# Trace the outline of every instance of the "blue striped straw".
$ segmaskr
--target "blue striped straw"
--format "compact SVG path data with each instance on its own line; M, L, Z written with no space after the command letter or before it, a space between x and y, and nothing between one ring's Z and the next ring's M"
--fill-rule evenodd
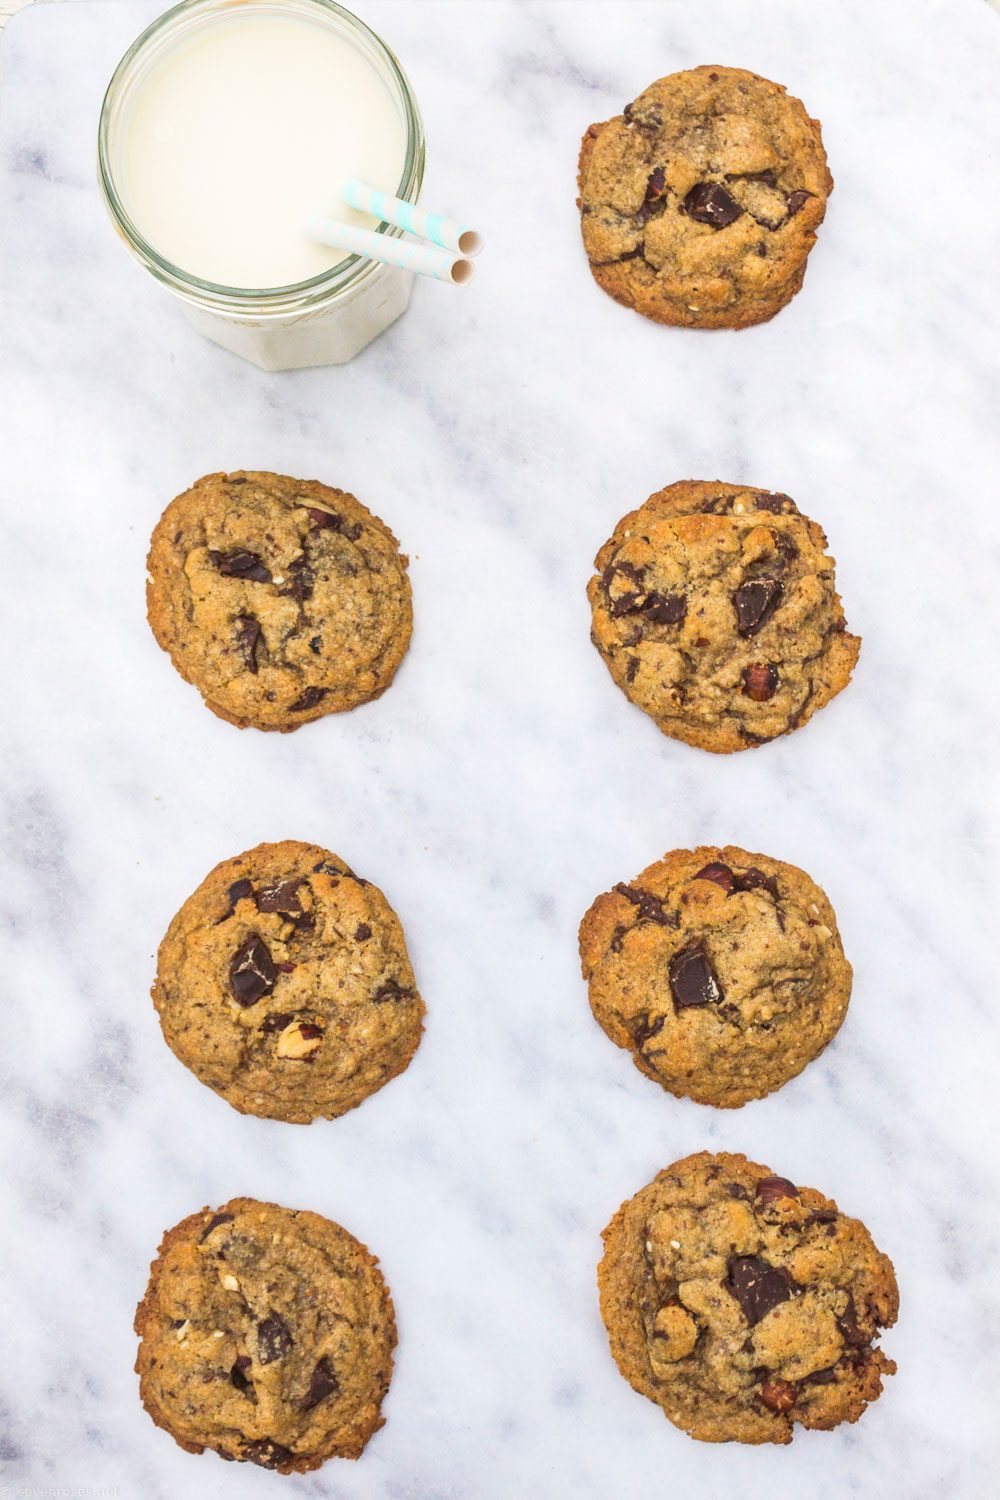
M366 258L408 270L418 274L456 285L468 282L474 274L475 268L471 261L442 249L355 227L336 220L317 216L308 222L307 231L315 239L322 243L358 254Z
M351 207L427 240L441 247L468 257L477 255L483 247L484 240L481 234L451 218L426 212L415 205L382 192L353 177L339 184L339 193Z

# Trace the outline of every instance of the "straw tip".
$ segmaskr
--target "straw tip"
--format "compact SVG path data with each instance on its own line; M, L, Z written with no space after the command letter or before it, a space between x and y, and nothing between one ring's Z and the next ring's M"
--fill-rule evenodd
M458 249L465 256L477 256L483 248L485 242L483 235L473 229L463 229L458 238Z

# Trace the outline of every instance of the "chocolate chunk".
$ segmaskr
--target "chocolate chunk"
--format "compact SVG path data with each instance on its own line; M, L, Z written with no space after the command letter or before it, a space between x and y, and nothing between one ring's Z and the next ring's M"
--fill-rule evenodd
M648 1013L638 1018L632 1032L634 1044L641 1049L649 1040L661 1031L665 1023L665 1018L661 1016L651 1019Z
M773 514L797 514L797 508L789 496L779 492L771 492L766 494L760 494L755 497L755 505L757 510L764 510Z
M304 712L314 707L326 694L328 689L314 686L306 689L288 708L288 712Z
M258 673L257 648L262 636L262 627L254 615L238 615L236 638L237 645L248 671L255 675Z
M220 1213L212 1216L205 1228L200 1238L200 1244L212 1233L215 1228L224 1223L233 1221L235 1215L228 1213Z
M608 592L616 574L620 573L624 577L630 581L642 585L645 569L637 567L627 561L616 562L609 564L602 575L601 583L604 589Z
M776 1413L782 1414L790 1410L795 1403L797 1395L796 1387L783 1379L767 1380L761 1387L760 1398L763 1404Z
M269 950L258 934L251 934L234 955L229 966L229 985L234 998L242 1007L250 1007L273 989L277 978L277 972Z
M847 1304L844 1311L835 1320L845 1342L849 1345L856 1348L864 1347L868 1341L859 1326L853 1294L849 1294Z
M702 182L697 184L689 191L684 200L684 209L693 220L716 228L724 227L735 221L743 210L720 183Z
M613 600L609 599L608 608L609 614L612 619L616 619L637 609L644 596L641 592L632 592L622 595Z
M231 907L235 907L240 900L253 897L253 889L252 882L248 877L234 882L228 887L228 897Z
M295 1456L290 1449L269 1438L265 1438L245 1442L241 1447L239 1455L240 1459L250 1461L264 1469L275 1470L281 1466L293 1462Z
M753 635L766 623L778 606L784 591L779 580L763 578L746 582L734 593L733 602L736 611L739 634L745 638Z
M724 1185L727 1193L729 1197L735 1200L750 1201L750 1195L745 1187L741 1184L733 1182L729 1182Z
M650 621L657 624L679 624L686 618L687 600L681 595L664 595L653 592L649 594L641 612Z
M634 680L639 669L640 661L637 656L631 656L628 661L626 667L626 681L631 684Z
M616 926L609 945L611 951L617 953L623 952L623 939L628 929L623 925L620 924Z
M757 868L752 867L735 878L737 891L745 892L758 889L766 890L772 897L776 901L780 899L776 876L767 876Z
M732 1256L728 1261L729 1277L723 1284L739 1303L750 1326L753 1327L774 1308L792 1297L796 1284L788 1273L757 1256Z
M269 1364L287 1355L293 1347L294 1342L288 1326L278 1314L272 1312L269 1317L257 1323L257 1350L259 1362L263 1365Z
M769 528L776 549L780 556L781 563L785 567L789 566L799 555L799 549L793 538L785 532Z
M284 1030L295 1018L294 1013L270 1013L261 1023L259 1029L265 1033Z
M309 640L309 647L313 654L319 654L322 647L322 638L319 636L315 636Z
M287 586L278 590L279 597L292 597L302 613L304 602L312 596L315 582L315 576L305 559L301 558L293 562L286 571Z
M778 1201L784 1198L790 1198L798 1201L800 1197L798 1190L790 1180L777 1176L771 1176L757 1181L757 1196L766 1204Z
M619 883L614 888L615 893L619 894L638 907L637 918L641 921L651 921L659 925L674 927L679 926L677 917L666 911L659 899L647 891L627 886L623 883Z
M272 577L271 572L263 563L259 555L250 551L241 549L228 553L210 550L209 559L222 575L256 582L270 582Z
M298 893L299 886L303 883L301 879L293 879L262 888L257 893L257 904L260 912L277 913L291 917L302 915L302 908Z
M389 1002L397 1002L409 997L410 992L401 988L395 979L389 979L378 988L371 997L372 1003L379 1004Z
M713 862L708 864L696 873L693 879L713 881L728 893L732 893L736 887L734 874L731 868L720 862Z
M339 1383L328 1358L324 1356L318 1362L313 1371L308 1392L299 1403L302 1410L311 1410L330 1395L339 1391Z
M689 945L673 956L668 966L669 980L676 1010L705 1006L719 1003L723 998L722 990L713 971L704 948L699 941Z
M322 529L333 529L350 541L357 541L361 535L363 528L360 523L346 523L341 515L327 512L314 508L308 508L308 513L315 526Z
M645 195L645 202L655 201L662 197L665 190L665 168L658 165L648 177Z
M340 530L342 518L339 514L330 513L317 508L309 507L307 512L315 527Z
M839 1218L839 1214L834 1210L816 1210L809 1215L809 1222L827 1225L832 1224Z
M372 935L372 929L367 923L362 923L357 926L354 936L356 942L367 941Z
M654 135L662 124L662 109L659 103L652 102L640 103L640 101L634 101L624 107L623 115L627 124L633 125L642 133L646 135Z
M832 1383L836 1378L836 1366L831 1366L824 1369L818 1370L803 1378L799 1383L800 1386L807 1383L824 1384Z
M796 190L789 195L786 201L787 210L790 217L795 215L802 207L809 197L814 196L804 190Z
M755 702L765 702L771 700L778 688L780 681L777 669L771 663L754 663L744 669L742 675L742 693Z
M230 1372L229 1378L234 1387L244 1393L253 1390L252 1382L244 1372L251 1367L252 1361L248 1355L239 1355L236 1360Z

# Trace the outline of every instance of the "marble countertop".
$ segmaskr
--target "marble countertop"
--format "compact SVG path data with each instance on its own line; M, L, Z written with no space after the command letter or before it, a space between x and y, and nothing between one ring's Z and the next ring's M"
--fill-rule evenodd
M398 51L425 109L430 146L427 198L481 226L489 238L476 281L464 291L419 284L406 317L346 368L267 375L200 340L110 232L94 183L94 129L105 80L157 4L88 0L33 7L9 24L0 51L0 231L4 712L3 1046L0 1050L0 1496L65 1493L132 1497L312 1495L357 1500L600 1500L616 1495L762 1500L994 1496L997 1467L999 1009L995 978L998 470L996 283L999 24L982 0L617 4L358 0L363 15ZM771 1450L694 1444L626 1385L611 1362L594 1292L601 1229L621 1202L675 1158L703 1147L742 1151L859 1215L897 1266L903 1311L882 1344L900 1370L859 1424ZM383 1428L361 1459L293 1480L182 1453L137 1403L131 1318L161 1232L188 1212L239 1193L311 1208L342 1222L378 1253L397 1305L401 1346ZM265 838L324 843L382 887L402 917L429 1014L424 1042L408 1072L343 1120L302 1128L239 1117L170 1056L148 998L156 947L171 915L214 863ZM687 477L731 479L788 491L827 530L850 625L865 640L855 682L801 732L756 751L720 759L669 741L617 691L590 643L585 587L595 552L622 513L668 482ZM384 699L284 737L239 732L211 716L157 648L144 620L144 552L162 506L200 473L265 467L348 487L390 524L411 556L416 622L412 651ZM576 957L576 925L593 897L675 846L737 842L804 866L830 893L857 978L845 1028L821 1060L771 1098L726 1113L671 1099L641 1076L592 1021ZM736 334L663 330L616 306L592 284L580 247L573 183L578 137L660 74L704 61L734 62L785 82L820 119L837 186L800 296L769 325Z

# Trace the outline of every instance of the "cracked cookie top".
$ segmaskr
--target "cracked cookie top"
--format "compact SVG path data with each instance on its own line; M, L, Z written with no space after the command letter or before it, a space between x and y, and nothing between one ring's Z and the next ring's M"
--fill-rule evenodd
M848 634L824 533L785 495L715 482L686 481L670 485L623 518L594 561L598 571L587 587L592 610L592 638L619 687L671 737L719 754L757 746L800 727L847 685L860 649L860 639Z
M832 184L818 124L783 87L745 70L705 65L655 81L615 119L588 127L578 163L583 242L594 277L611 296L657 322L700 328L738 328L768 320L798 292Z
M833 1039L846 1015L853 972L844 954L833 909L823 891L800 868L734 847L672 851L635 878L598 897L580 924L580 953L593 1014L610 1039L632 1053L636 1066L671 1094L729 1109L769 1094L802 1071Z
M882 1376L895 1373L896 1365L874 1346L880 1328L892 1326L898 1313L898 1292L891 1260L877 1249L865 1225L841 1213L834 1202L738 1155L699 1153L673 1164L621 1207L603 1234L606 1249L598 1270L601 1311L618 1369L636 1390L661 1406L669 1420L698 1440L788 1443L795 1424L824 1430L856 1420L881 1393Z
M412 626L411 594L404 557L389 529L346 491L264 472L207 475L169 504L153 534L148 560L147 605L152 632L183 678L197 687L211 711L236 726L287 732L324 715L350 709L379 696L388 687L408 647Z
M391 1297L373 1256L346 1229L317 1215L243 1197L187 1217L165 1235L134 1321L141 1341L136 1365L142 1402L152 1419L191 1454L209 1448L230 1460L246 1461L284 1473L310 1471L332 1456L357 1458L374 1432L385 1423L379 1411L390 1382L396 1331Z
M216 866L175 916L160 947L152 996L168 1046L195 1075L242 1113L298 1123L338 1116L353 1108L406 1068L420 1040L424 1007L416 988L400 922L381 891L324 848L295 841L261 845Z

